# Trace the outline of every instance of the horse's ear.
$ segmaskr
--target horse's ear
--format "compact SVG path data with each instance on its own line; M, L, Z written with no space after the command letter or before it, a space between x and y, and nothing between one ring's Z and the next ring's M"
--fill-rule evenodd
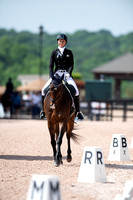
M64 78L64 74L63 74L60 79L63 80Z
M51 77L53 81L54 79L55 81L56 77L54 75Z

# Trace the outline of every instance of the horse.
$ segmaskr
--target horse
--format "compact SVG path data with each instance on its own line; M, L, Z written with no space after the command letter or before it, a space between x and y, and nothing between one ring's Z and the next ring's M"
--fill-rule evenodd
M50 133L51 143L53 151L54 163L55 166L58 166L63 163L62 161L61 146L64 134L66 132L67 141L68 147L67 152L67 156L66 158L69 163L72 159L71 152L70 138L71 138L76 142L78 142L78 135L72 132L74 128L75 111L75 107L74 106L72 110L73 98L70 92L70 91L66 85L64 80L64 74L62 77L58 77L52 76L52 81L50 85L50 89L46 96L45 100L44 101L44 109L47 120L49 132Z

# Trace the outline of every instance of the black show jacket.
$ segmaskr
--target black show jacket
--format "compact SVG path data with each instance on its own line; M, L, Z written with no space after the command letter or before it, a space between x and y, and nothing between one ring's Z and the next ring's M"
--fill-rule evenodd
M59 49L54 50L51 54L49 67L49 71L50 77L52 77L54 73L58 70L66 70L71 76L72 72L72 71L74 67L74 62L73 55L72 51L65 48L63 53L62 55ZM55 70L54 68L55 66Z

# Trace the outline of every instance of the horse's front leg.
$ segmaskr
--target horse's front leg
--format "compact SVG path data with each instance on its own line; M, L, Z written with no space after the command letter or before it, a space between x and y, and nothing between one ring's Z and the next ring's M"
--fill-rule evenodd
M55 127L50 123L48 123L49 133L50 131L51 143L53 151L54 160L55 160L56 152L56 147L55 134Z
M55 160L55 166L60 166L58 165L63 164L62 160L61 147L63 135L63 133L61 132L58 137L56 142L57 146L57 148Z
M57 149L55 162L55 166L60 166L58 165L63 164L62 160L61 147L63 136L66 129L66 125L64 123L61 129L61 133L60 131L59 135L57 139L57 143L56 141L57 145Z
M54 159L55 161L56 151L56 143L54 134L49 135L51 136L51 144L53 149L53 153Z

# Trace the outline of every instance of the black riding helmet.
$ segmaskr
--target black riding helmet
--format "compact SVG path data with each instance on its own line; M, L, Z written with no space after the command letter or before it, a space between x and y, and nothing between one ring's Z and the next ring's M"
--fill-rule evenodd
M57 41L60 39L64 39L67 43L67 36L66 35L62 33L63 34L59 34L57 37Z

